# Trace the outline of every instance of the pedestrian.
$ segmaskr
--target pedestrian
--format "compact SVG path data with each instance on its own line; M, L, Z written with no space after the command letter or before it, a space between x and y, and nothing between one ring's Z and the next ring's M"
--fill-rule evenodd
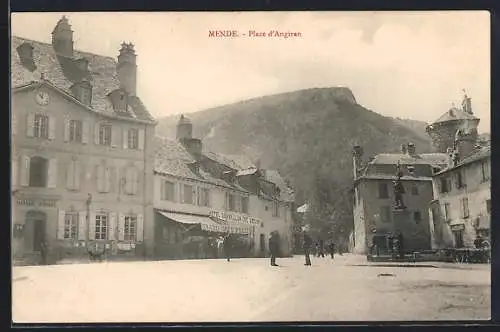
M388 234L386 237L388 253L392 256L393 254L393 238L391 234Z
M325 256L325 254L324 241L325 240L321 239L319 241L319 255L317 256L321 256L323 259Z
M335 244L332 239L332 241L330 241L328 248L332 259L334 259L335 245Z
M229 263L230 261L232 252L232 240L230 234L227 234L225 238L224 237L223 247L224 253L226 258Z
M308 235L306 231L304 231L303 238L303 246L305 258L305 265L307 266L311 266L310 253L310 252L312 245L312 238Z
M42 240L44 241L41 241L40 246L41 261L41 265L47 265L47 260L48 244L46 240Z
M278 235L277 237L276 231L273 231L270 236L269 241L270 260L271 266L280 266L276 264L276 258L278 254L279 246Z
M403 236L402 232L399 232L398 235L398 244L399 254L400 258L404 258L404 249L403 240Z

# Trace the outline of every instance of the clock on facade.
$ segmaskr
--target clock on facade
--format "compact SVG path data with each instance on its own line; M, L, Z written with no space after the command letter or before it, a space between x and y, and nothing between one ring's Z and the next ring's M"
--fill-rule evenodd
M38 91L36 94L36 102L40 105L44 106L48 104L50 100L50 96L49 96L48 92L42 91Z

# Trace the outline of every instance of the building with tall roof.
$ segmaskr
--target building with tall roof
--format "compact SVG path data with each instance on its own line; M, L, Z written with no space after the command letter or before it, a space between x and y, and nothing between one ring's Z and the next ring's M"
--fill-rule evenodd
M431 248L431 237L428 213L428 204L432 199L433 195L432 186L432 173L447 166L449 155L441 153L418 153L415 144L410 143L402 146L400 153L385 153L377 155L367 162L363 162L363 154L362 147L356 146L353 151L354 173L354 204L353 208L354 224L354 230L350 238L350 248L353 252L365 254L369 253L372 244L376 243L381 251L387 250L386 237L400 232L404 239L404 247L409 250L422 250ZM401 182L403 189L402 199L405 205L404 209L395 209L395 193L393 188L398 166L402 173Z
M267 240L271 232L276 231L280 234L282 254L287 255L291 252L290 234L292 225L291 216L293 193L277 171L260 169L244 156L228 156L204 150L201 139L193 138L192 122L182 115L177 125L176 140L155 137L155 167L154 172L155 222L152 231L155 235L155 255L159 258L175 259L186 258L213 258L217 257L214 247L218 237L230 235L234 240L235 254L241 256L264 256L267 251Z
M447 168L433 175L434 199L430 204L429 210L433 243L433 247L437 249L446 248L455 248L474 247L476 238L491 240L491 146L479 147L470 155L460 160L457 160Z
M153 184L153 139L156 122L138 96L136 87L138 71L134 44L122 43L117 59L75 49L74 33L67 18L62 16L53 30L51 44L12 36L11 47L11 110L13 231L12 251L15 260L38 260L43 243L48 244L48 258L50 262L70 256L86 255L91 246L97 244L106 249L109 258L120 255L145 257L152 254L152 234L144 234L144 224L153 219L153 194L149 189Z

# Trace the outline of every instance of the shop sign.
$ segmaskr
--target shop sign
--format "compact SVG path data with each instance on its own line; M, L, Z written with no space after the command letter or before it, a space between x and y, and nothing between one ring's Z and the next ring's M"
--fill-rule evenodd
M56 205L56 200L37 200L37 201L30 199L18 199L17 202L18 205L34 206L36 205L40 207L55 207Z
M235 222L247 224L252 225L258 225L262 222L259 219L251 217L247 215L230 213L225 211L218 211L212 210L209 215L213 218L220 220L226 223L230 223Z

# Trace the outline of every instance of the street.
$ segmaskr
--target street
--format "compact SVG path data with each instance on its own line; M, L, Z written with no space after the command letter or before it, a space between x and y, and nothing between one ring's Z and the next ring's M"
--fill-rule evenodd
M365 257L346 254L334 258L313 258L313 267L306 267L301 256L277 260L280 267L270 267L268 259L200 260L143 262L125 262L23 267L13 267L13 321L17 323L96 322L253 322L276 321L367 321L402 320L466 320L489 319L491 298L490 265L467 265L438 263L414 264L406 267L390 266L377 266L367 262Z

